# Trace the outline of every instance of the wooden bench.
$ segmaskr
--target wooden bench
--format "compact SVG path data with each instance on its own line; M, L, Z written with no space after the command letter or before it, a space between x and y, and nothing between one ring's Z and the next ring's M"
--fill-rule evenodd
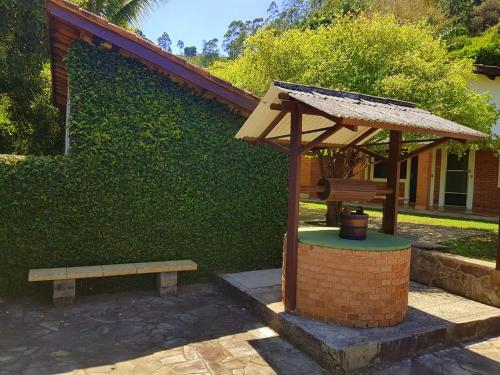
M167 261L106 265L56 268L36 269L30 269L28 279L29 282L43 281L53 281L53 301L55 305L72 304L75 298L75 279L115 276L141 274L156 273L157 288L160 296L177 293L177 272L197 270L197 264L191 260L177 260L175 261Z

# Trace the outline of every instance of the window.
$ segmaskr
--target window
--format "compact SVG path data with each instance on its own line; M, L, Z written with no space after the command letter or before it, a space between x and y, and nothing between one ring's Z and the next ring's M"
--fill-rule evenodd
M386 163L378 163L373 166L373 178L376 179L386 179L387 177L387 168ZM404 161L400 163L400 179L404 179L406 178L407 170L407 160Z

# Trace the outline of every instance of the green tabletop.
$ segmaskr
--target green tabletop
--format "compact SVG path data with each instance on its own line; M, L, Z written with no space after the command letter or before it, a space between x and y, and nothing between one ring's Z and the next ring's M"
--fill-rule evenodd
M367 251L372 251L376 252L383 251L392 251L408 249L411 245L412 241L407 238L395 235L391 235L380 233L374 230L368 230L367 240L353 240L343 239L338 236L339 228L329 227L304 227L299 229L299 242L301 243L344 250Z

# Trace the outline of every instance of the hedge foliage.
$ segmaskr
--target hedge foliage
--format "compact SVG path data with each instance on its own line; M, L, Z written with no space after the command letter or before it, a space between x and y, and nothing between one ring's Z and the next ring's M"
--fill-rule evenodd
M71 47L68 58L68 69L71 85L71 146L69 156L45 157L1 157L0 165L0 294L13 294L30 292L27 275L30 268L88 265L179 259L192 259L199 264L198 278L218 271L232 271L254 269L280 265L281 242L286 220L286 161L284 156L266 147L255 147L233 137L246 119L221 103L208 99L131 59L76 41Z

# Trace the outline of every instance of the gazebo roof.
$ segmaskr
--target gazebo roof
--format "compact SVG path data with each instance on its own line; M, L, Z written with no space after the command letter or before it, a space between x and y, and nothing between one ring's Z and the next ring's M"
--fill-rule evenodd
M290 121L290 114L285 105L291 102L299 102L304 107L302 125L302 142L307 143L316 139L319 131L332 126L332 122L340 121L344 127L322 141L322 145L348 145L357 139L367 140L382 129L395 130L404 132L423 133L437 136L463 140L474 140L487 136L485 134L418 108L412 103L362 94L328 89L305 85L274 81L254 111L235 137L252 141L258 140L273 121L277 123L265 137L272 139L279 143L289 143ZM285 114L279 116L280 112Z

